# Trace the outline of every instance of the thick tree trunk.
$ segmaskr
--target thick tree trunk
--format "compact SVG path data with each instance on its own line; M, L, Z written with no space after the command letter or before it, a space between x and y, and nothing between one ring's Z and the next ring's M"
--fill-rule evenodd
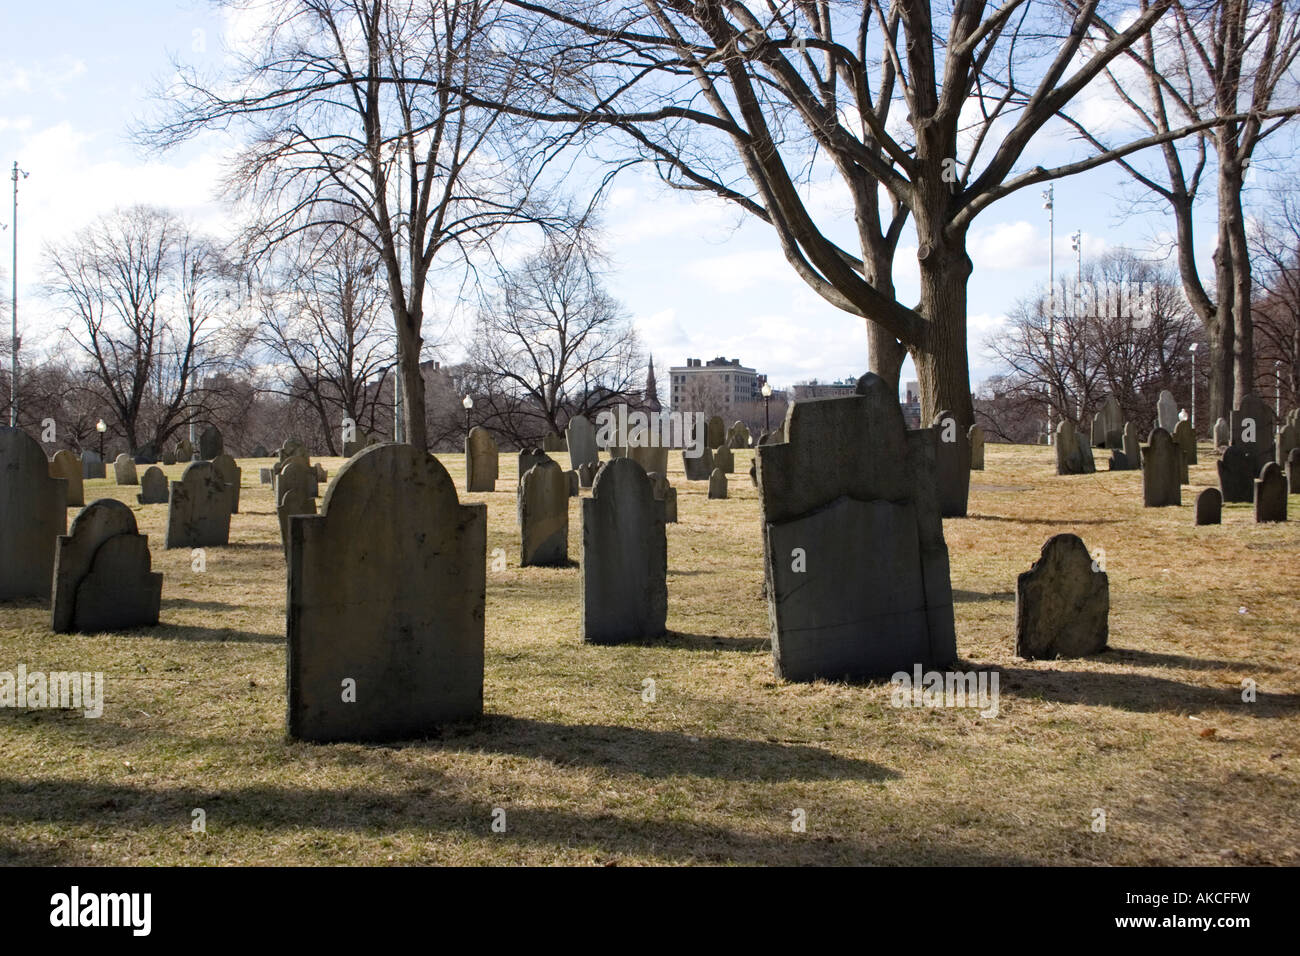
M428 451L427 432L424 412L425 406L425 388L419 365L423 339L419 335L422 314L405 309L395 310L395 317L398 334L399 365L401 370L403 428L405 443L423 451Z
M1219 304L1221 312L1227 304L1231 309L1233 339L1229 359L1233 364L1232 406L1240 407L1242 398L1256 389L1256 376L1251 308L1251 268L1242 200L1243 175L1234 153L1221 149L1218 185L1218 203L1220 248L1216 251L1216 265L1220 266ZM1222 274L1224 264L1227 268L1227 275Z
M875 322L867 320L869 351L869 370L884 380L897 394L899 390L899 381L902 362L907 352L905 347L887 330Z

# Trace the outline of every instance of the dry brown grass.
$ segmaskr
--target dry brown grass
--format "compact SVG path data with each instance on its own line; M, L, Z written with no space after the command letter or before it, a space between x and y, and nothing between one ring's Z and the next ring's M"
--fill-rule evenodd
M208 549L206 573L191 572L188 552L161 550L166 506L138 507L132 490L89 481L87 497L117 496L134 506L164 581L162 627L127 634L51 635L47 608L34 604L0 606L0 669L87 670L107 673L106 713L97 721L59 711L0 711L0 862L47 864L454 863L1275 864L1300 862L1296 740L1300 739L1300 523L1255 526L1248 506L1227 506L1223 527L1192 527L1192 495L1215 479L1212 462L1194 467L1182 508L1142 509L1138 472L1057 478L1049 449L989 445L987 471L975 474L969 518L944 522L952 563L961 667L1001 670L1001 713L989 720L969 710L893 709L888 685L786 684L773 680L761 579L757 499L741 452L727 502L707 501L705 483L686 484L676 461L681 523L669 526L670 639L648 645L589 648L578 643L578 569L517 569L513 456L503 455L502 492L466 497L489 502L489 549L504 548L511 568L488 576L485 717L478 724L446 728L441 739L399 746L303 745L284 741L284 570L269 490L257 483L259 461L245 460L242 505L226 549ZM1089 660L1026 663L1013 655L1014 583L1049 535L1067 530L1106 550L1112 602L1110 652ZM1259 682L1259 702L1242 703L1239 688L1247 676ZM194 807L207 811L207 835L190 832ZM578 558L578 506L573 502L569 553ZM807 810L807 833L791 832L792 809ZM490 831L494 807L506 809L507 833ZM1107 832L1091 832L1093 808L1107 811ZM640 699L644 678L657 681L656 702ZM463 488L461 456L442 457Z

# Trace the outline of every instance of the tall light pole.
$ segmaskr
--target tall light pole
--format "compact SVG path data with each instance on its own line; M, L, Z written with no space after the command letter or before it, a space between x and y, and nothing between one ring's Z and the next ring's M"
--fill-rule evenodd
M1049 398L1047 414L1047 440L1049 445L1053 445L1052 420L1053 385L1051 380L1055 375L1054 346L1055 320L1054 311L1054 184L1042 191L1043 208L1049 211L1049 282L1047 303L1048 313L1048 322Z
M773 390L769 382L765 380L761 388L761 393L764 399L765 419L765 433L770 431L770 420L769 407L770 399Z
M1282 364L1281 360L1275 360L1275 416L1279 419L1281 415L1280 408L1281 372L1281 368Z
M18 349L17 326L17 230L18 185L20 172L24 180L30 173L21 170L15 159L12 172L13 188L13 206L11 232L12 237L11 346L11 402L10 427L17 427L18 411Z
M1081 296L1081 249L1082 245L1081 236L1081 230L1076 230L1071 236L1072 249L1076 257L1076 284L1074 300L1077 312L1075 317L1079 323L1079 337L1082 342L1083 335L1082 327L1085 319ZM1082 425L1084 412L1084 387L1086 380L1086 360L1087 350L1085 346L1079 349L1080 365L1080 378L1077 389L1077 413L1079 421Z
M1190 343L1189 348L1192 358L1191 389L1191 406L1190 423L1194 436L1196 433L1196 354L1198 347L1198 343Z

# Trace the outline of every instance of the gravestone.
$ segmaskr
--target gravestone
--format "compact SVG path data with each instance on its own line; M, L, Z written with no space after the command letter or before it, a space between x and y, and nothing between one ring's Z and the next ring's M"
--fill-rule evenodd
M1231 431L1228 422L1223 418L1218 418L1213 427L1212 439L1216 449L1224 447L1231 443Z
M354 439L343 442L343 456L347 458L351 458L360 451L369 446L369 436L363 429L357 428Z
M148 465L158 463L160 456L155 442L149 442L136 450L132 457L136 464L143 464Z
M757 488L758 484L757 473L757 461L756 457L751 459L751 463L749 469L749 477L753 486Z
M1162 390L1159 394L1157 401L1157 426L1172 435L1179 419L1177 402L1168 390Z
M1273 409L1252 393L1243 397L1240 407L1230 413L1231 444L1241 446L1252 459L1252 477L1256 477L1265 462L1274 460L1275 418Z
M1289 491L1290 494L1300 494L1300 448L1293 449L1288 456L1286 467Z
M293 458L286 463L278 478L275 488L277 514L283 546L287 557L288 549L289 517L298 514L317 514L315 496L311 493L314 477L306 466L302 458Z
M682 452L684 469L686 480L691 481L708 481L714 468L712 450L704 446L698 456L692 457L686 448Z
M592 496L582 501L582 553L580 583L582 640L587 643L614 644L657 638L665 633L667 609L667 550L663 502L654 497L652 481L636 461L626 458L609 461L600 470L594 483Z
M213 469L221 479L229 486L231 493L231 513L239 513L239 507L242 478L242 471L231 456L221 453L212 459Z
M67 506L83 507L85 503L83 485L82 463L70 450L63 449L55 453L49 467L51 476L57 478L63 478L67 480Z
M543 436L542 450L546 452L558 452L567 450L566 439L561 435L553 433Z
M1075 534L1058 534L1047 540L1031 569L1018 575L1016 602L1016 655L1028 659L1049 659L1097 654L1106 648L1108 636L1109 592L1107 572L1094 568L1094 562L1084 542Z
M220 431L215 425L209 424L201 431L199 439L200 459L210 461L224 451L223 437Z
M713 449L714 466L715 470L720 470L725 474L729 474L735 471L733 450L725 444ZM666 470L666 449L665 452L665 468L661 470ZM650 470L660 470L658 469L647 469Z
M1072 423L1067 420L1061 420L1057 426L1055 436L1055 450L1058 475L1069 475L1095 473L1095 464L1089 443L1079 441Z
M677 523L677 490L672 488L666 476L661 473L650 473L648 476L652 483L652 490L654 497L664 503L664 517L665 523Z
M626 456L636 461L648 473L655 470L666 474L669 448L664 447L638 446L633 445L627 448Z
M104 479L106 475L105 465L100 455L94 451L88 450L83 452L81 460L83 479Z
M599 462L587 462L580 465L577 469L580 486L584 488L590 488L594 481L596 473L600 467Z
M296 439L291 438L283 440L281 447L277 451L277 456L281 464L292 458L300 457L305 461L309 460L309 454L308 450L303 442Z
M1276 451L1276 461L1284 467L1291 451L1300 446L1300 431L1295 424L1286 423L1279 429L1277 439L1275 443Z
M941 410L934 418L932 426L936 436L936 475L941 517L958 517L966 515L970 475L971 454L967 438L967 430L961 428L954 413L949 410ZM1091 460L1090 448L1087 459Z
M289 521L287 628L288 735L313 741L382 741L429 737L443 723L481 716L483 696L487 510L485 504L460 505L452 479L435 457L403 443L373 445L347 461L329 486L320 515L294 515Z
M1216 525L1221 523L1223 496L1218 488L1206 488L1198 494L1195 506L1195 525Z
M728 433L727 440L727 445L733 449L744 449L749 447L752 439L748 426L743 421L735 421Z
M96 633L158 624L163 574L152 571L147 536L138 533L134 512L117 499L100 499L83 509L73 521L69 533L58 537L53 575L51 629L57 633Z
M548 459L530 468L523 476L519 486L517 506L517 521L521 534L520 566L562 566L568 564L568 506L569 488L567 475L556 461Z
M724 444L726 440L726 429L722 418L716 414L707 419L705 442L708 448L715 449Z
M569 497L580 497L580 491L581 487L577 471L573 470L565 471L565 476L569 483Z
M1181 449L1187 465L1197 464L1197 445L1195 435L1188 420L1182 419L1176 425L1172 436Z
M272 466L272 475L273 495L277 502L281 494L278 482L285 468L292 464L298 464L305 473L305 486L307 495L314 498L319 496L319 479L317 471L309 462L305 454L295 454L290 457L282 459Z
M228 543L231 512L231 491L209 461L195 461L187 466L180 481L171 482L165 548L192 548L212 546L223 546Z
M981 427L973 424L967 431L967 440L970 450L970 466L972 470L984 470L985 465L984 448L985 435Z
M259 468L259 479L261 484L268 485L273 484L274 478L274 473L273 468Z
M945 666L957 658L947 546L944 541L936 478L937 433L932 427L907 432L896 390L870 372L859 379L856 396L795 402L788 409L783 433L789 441L757 447L757 474L764 533L765 576L776 676L797 681L888 676L898 671Z
M20 429L0 425L0 601L30 597L49 600L57 538L67 530L67 480L50 476L50 466L41 445Z
M580 472L583 464L599 465L599 457L596 441L596 431L594 425L584 416L579 415L570 419L566 428L566 442L571 468ZM589 483L582 486L589 487Z
M1131 421L1124 425L1122 440L1124 453L1129 469L1138 470L1141 466L1141 458L1140 447L1136 427Z
M148 504L167 503L169 498L168 481L162 469L155 465L147 468L140 481L141 492L137 495L137 499L140 504Z
M725 473L719 468L715 468L710 477L709 483L708 494L708 499L727 499L727 478Z
M541 448L532 447L521 450L518 455L518 462L517 471L519 482L523 477L532 467L547 461L551 461L550 457Z
M1114 450L1121 448L1124 423L1122 409L1114 396L1107 396L1100 410L1094 415L1092 430L1092 444L1096 447Z
M138 485L138 475L135 463L129 455L123 453L118 455L114 462L114 468L115 480L118 485Z
M187 439L183 439L178 441L175 447L175 454L177 463L187 463L194 459L194 452L192 443Z
M1275 462L1268 462L1263 467L1260 478L1254 480L1254 508L1256 523L1287 521L1287 481L1280 466Z
M174 449L168 449L164 448L162 456L162 463L166 466L171 466L176 464L176 457Z
M251 456L258 459L270 457L270 453L264 444L258 443L260 444L255 445Z
M1255 472L1250 454L1242 446L1230 445L1225 448L1217 464L1221 494L1224 502L1253 502Z
M326 483L328 478L327 470L320 463L316 463L311 466L318 485Z
M1148 444L1142 448L1143 498L1144 507L1181 506L1181 473L1183 462L1181 449L1176 445L1168 431L1158 427L1151 432Z

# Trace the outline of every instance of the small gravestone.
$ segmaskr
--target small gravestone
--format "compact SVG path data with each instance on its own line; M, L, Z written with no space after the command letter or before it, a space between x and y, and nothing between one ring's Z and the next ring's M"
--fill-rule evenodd
M556 452L567 451L567 447L565 437L554 432L543 437L542 450L546 452Z
M1224 502L1249 502L1253 500L1255 473L1251 457L1245 449L1236 445L1226 446L1217 464L1221 494Z
M1289 491L1290 494L1300 494L1300 448L1293 449L1288 456L1286 467Z
M1158 394L1157 405L1157 426L1172 435L1179 419L1177 402L1168 390L1163 390Z
M1254 505L1255 519L1257 523L1287 521L1287 481L1280 466L1275 462L1268 462L1263 467L1260 478L1254 480Z
M1092 444L1096 447L1113 450L1120 449L1124 424L1122 409L1114 396L1107 396L1101 408L1094 416L1092 430Z
M82 465L79 459L71 451L64 449L55 453L49 467L51 476L57 478L63 478L67 480L67 506L83 507L85 503L84 498Z
M287 556L288 548L288 539L289 517L298 514L317 514L315 497L311 492L314 477L301 458L293 458L286 463L278 478L275 489L277 514L283 546Z
M626 456L636 461L648 473L654 471L667 472L668 453L669 449L665 447L643 445L639 446L635 445L627 447Z
M186 439L179 440L175 447L175 455L177 463L187 463L194 459L194 452L193 447L190 441Z
M728 433L727 440L727 445L733 449L744 449L749 447L752 440L752 437L748 427L744 422L739 421L735 421Z
M452 479L435 457L406 444L390 443L369 447L344 463L328 490L320 515L295 515L289 521L287 628L288 733L293 738L314 741L384 741L425 738L437 733L442 723L480 717L483 703L487 510L485 504L460 505Z
M571 468L580 472L583 464L598 465L599 461L595 428L591 421L580 414L570 419L566 428L566 442ZM590 487L589 482L582 487Z
M1158 427L1151 432L1148 445L1142 448L1143 494L1143 507L1181 506L1181 472L1183 465L1181 449L1175 444L1169 432Z
M1231 432L1228 422L1223 418L1218 418L1213 426L1212 437L1216 449L1224 447L1231 443Z
M252 458L266 458L270 457L270 453L264 444L258 443L260 444L255 445L252 454Z
M115 499L99 499L78 513L68 534L58 537L53 577L51 628L56 633L91 633L157 625L163 574L152 571L147 536L138 533L134 514L128 506Z
M711 475L709 480L708 499L727 499L727 478L725 473L719 468L715 468Z
M137 495L137 499L140 504L166 504L169 498L168 481L164 472L158 466L154 465L147 468L140 480L141 492Z
M1016 601L1016 655L1028 659L1049 659L1097 654L1106 648L1108 637L1109 591L1107 574L1097 566L1083 541L1073 533L1052 536L1042 547L1039 559L1028 570L1018 575Z
M587 462L580 465L577 469L580 486L584 488L590 488L595 478L596 473L600 467L599 462Z
M1221 523L1222 506L1223 498L1219 488L1206 488L1198 494L1195 505L1195 525L1216 525Z
M705 443L709 449L715 449L724 444L726 440L726 429L722 418L716 414L707 419Z
M1122 443L1124 455L1129 469L1138 470L1141 466L1141 459L1140 448L1136 426L1131 422L1127 422L1124 427L1122 435Z
M1300 432L1296 425L1288 423L1279 428L1276 444L1276 461L1284 467L1291 451L1300 446L1300 440L1298 436Z
M529 469L522 477L518 490L517 520L521 534L520 566L562 566L568 564L568 477L557 462L548 459Z
M1070 475L1095 473L1095 463L1088 443L1079 441L1072 423L1066 419L1058 423L1055 435L1055 450L1058 475Z
M106 467L100 455L94 451L88 450L82 453L81 462L83 479L104 479L106 475Z
M1177 424L1172 434L1175 442L1181 448L1186 465L1197 464L1197 446L1195 436L1189 421L1183 418Z
M171 482L165 548L191 548L213 546L223 546L228 543L231 512L231 490L208 461L195 461L187 466L180 481Z
M533 466L552 460L540 447L530 447L520 451L518 455L518 478L521 482L523 477Z
M667 609L667 552L663 502L654 497L652 482L637 462L627 458L610 461L601 468L594 483L592 496L582 501L581 636L585 643L614 644L656 638L665 632Z
M215 425L209 424L201 431L199 439L199 449L200 459L210 461L223 452L224 448L223 438L220 431Z
M970 448L970 466L972 470L984 470L985 465L984 448L985 437L982 428L977 425L972 425L967 432L967 441Z
M31 597L46 600L50 598L56 541L67 529L67 480L50 476L50 465L40 444L20 429L0 425L0 601Z
M691 481L708 481L714 468L712 451L708 447L698 449L699 454L692 456L693 449L682 449L683 464L686 480Z
M672 488L666 476L661 473L652 473L647 476L651 479L654 497L664 502L664 517L665 523L677 523L677 490Z
M718 447L713 450L714 465L715 470L720 470L725 474L729 474L735 471L733 450L725 444Z
M274 472L272 468L259 468L259 477L260 483L266 485L273 484L274 478Z
M242 478L242 471L231 456L221 453L212 459L213 469L222 480L229 486L231 493L231 513L238 513Z
M118 485L138 485L138 476L135 461L128 455L123 453L118 455L114 462L114 468L115 480Z
M936 436L936 474L941 516L946 517L961 517L967 514L967 499L969 487L971 458L966 429L961 428L954 413L949 410L942 410L933 418L932 427ZM1091 453L1089 449L1087 459L1091 462Z
M164 448L162 455L162 464L166 466L171 466L176 464L176 458L174 449L170 449Z
M581 487L577 471L573 470L565 471L565 476L569 483L569 497L580 497L580 491Z

